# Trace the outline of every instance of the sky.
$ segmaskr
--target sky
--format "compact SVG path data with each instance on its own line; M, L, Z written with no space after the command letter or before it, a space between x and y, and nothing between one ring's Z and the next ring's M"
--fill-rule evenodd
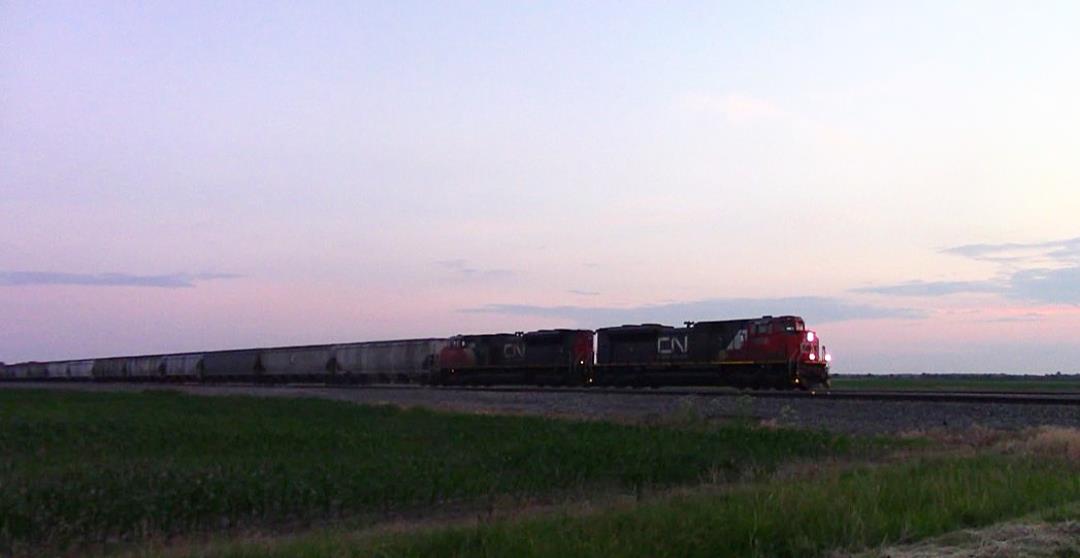
M1072 2L342 2L0 2L0 361L39 360L578 327L801 314L831 350L836 372L1080 372L1080 124L1080 3Z

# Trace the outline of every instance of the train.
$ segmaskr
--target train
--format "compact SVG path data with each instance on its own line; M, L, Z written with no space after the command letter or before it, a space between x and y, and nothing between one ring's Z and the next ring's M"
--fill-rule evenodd
M551 329L526 332L458 335L453 337L214 351L46 362L25 362L0 366L0 381L192 382L209 383L215 382L373 384L482 385L599 386L653 387L688 385L715 385L754 389L766 388L811 390L829 388L831 356L818 335L798 316L765 316L758 318L711 321L685 322L682 327L652 323L623 325L596 329Z

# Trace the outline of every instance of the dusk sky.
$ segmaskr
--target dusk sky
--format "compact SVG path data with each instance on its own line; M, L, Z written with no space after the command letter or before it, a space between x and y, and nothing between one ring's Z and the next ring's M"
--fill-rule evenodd
M742 3L474 2L0 2L0 362L527 330L799 314L822 335L838 372L1080 372L1080 9L1079 2L746 2Z

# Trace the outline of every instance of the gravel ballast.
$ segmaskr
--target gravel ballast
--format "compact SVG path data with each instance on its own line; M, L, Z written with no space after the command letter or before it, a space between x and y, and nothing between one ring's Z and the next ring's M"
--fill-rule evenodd
M973 402L884 401L762 398L747 394L690 395L666 394L662 391L630 391L625 393L548 391L544 392L453 390L412 387L349 387L202 385L55 384L9 383L0 386L9 389L28 388L127 391L170 389L195 395L217 396L242 395L273 397L314 397L366 404L383 404L472 413L523 414L606 420L657 422L692 417L711 419L742 418L766 421L778 425L863 434L896 433L936 430L960 430L976 427L1009 430L1048 425L1080 428L1080 407L1073 405L1008 404Z

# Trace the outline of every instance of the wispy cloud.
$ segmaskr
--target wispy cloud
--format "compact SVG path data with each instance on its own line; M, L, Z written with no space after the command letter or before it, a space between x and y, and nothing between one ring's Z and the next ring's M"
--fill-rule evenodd
M122 273L106 273L94 274L42 271L0 271L0 286L62 286L150 287L157 288L192 288L199 282L240 277L238 275L222 273L210 273L190 274L182 273L158 275L138 275Z
M914 319L925 317L923 313L912 309L883 307L854 303L829 297L790 297L771 299L737 298L725 299L710 299L619 308L615 307L569 305L549 306L511 304L492 304L460 311L474 313L491 313L550 317L566 319L582 325L594 327L629 323L652 322L679 324L687 320L704 320L742 316L749 317L768 315L797 314L812 323L834 322L851 320L891 318Z
M1036 264L1048 263L1069 264L1080 264L1080 237L1067 239L1033 243L971 244L947 248L941 252L983 261L1013 264L1021 263Z
M596 291L581 290L575 289L570 289L566 292L581 296L598 296L600 293Z
M462 259L436 260L435 264L444 269L464 278L484 278L501 277L513 275L513 271L508 269L492 268L488 269L475 267L468 260Z
M987 321L993 322L1004 323L1029 322L1035 322L1040 321L1045 317L1041 314L1037 313L1026 313L1020 315L995 318Z
M1005 291L1008 286L992 281L912 281L908 282L890 285L867 287L852 289L852 292L898 296L907 296L928 297L950 295L964 293L1000 293Z
M1080 305L1080 266L1070 268L1050 270L1044 269L1025 270L1016 272L1010 279L1010 288L1007 294L1011 297L1036 302L1060 304Z
M1038 303L1080 305L1080 237L1060 240L1032 243L971 244L943 249L943 253L1000 264L999 278L977 281L913 281L895 284L857 288L852 292L897 296L920 297L934 297L968 293L985 293L998 294L1010 299Z

